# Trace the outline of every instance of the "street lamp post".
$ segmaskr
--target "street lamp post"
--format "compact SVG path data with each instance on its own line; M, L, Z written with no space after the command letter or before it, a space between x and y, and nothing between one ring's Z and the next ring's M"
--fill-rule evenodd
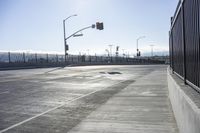
M112 63L112 46L114 45L108 45L110 48L110 57Z
M137 38L136 43L137 52L137 56L139 56L139 51L138 44L139 40L145 38L145 36L139 36L141 37Z
M107 56L109 57L110 55L109 54L109 50L107 49L104 50L107 52Z
M77 16L77 14L73 14L75 15L72 15L63 20L63 24L64 36L64 46L65 50L64 48L65 56L65 61L66 63L66 59L68 47L66 37L66 32L65 25L65 21L72 17Z
M112 58L112 46L114 45L108 45L110 49L110 55Z

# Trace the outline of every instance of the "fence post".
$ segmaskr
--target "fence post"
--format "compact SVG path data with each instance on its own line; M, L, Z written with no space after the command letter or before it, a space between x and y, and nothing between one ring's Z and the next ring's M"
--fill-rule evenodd
M37 64L37 53L35 53L35 60Z
M25 53L23 51L23 60L24 64L26 61L25 57Z
M173 24L173 17L171 17L171 27L169 37L170 35L171 45L171 64L172 74L174 74L174 51L173 38L173 30L172 32L173 28L172 26Z
M183 47L183 71L184 79L184 83L187 84L186 81L186 52L185 37L185 28L184 13L184 6L182 1L181 9L182 23L182 33Z
M49 62L48 59L48 53L46 54L47 62L48 63Z
M11 63L10 51L9 53L8 51L8 55L9 63Z
M56 53L56 61L58 64L58 55Z

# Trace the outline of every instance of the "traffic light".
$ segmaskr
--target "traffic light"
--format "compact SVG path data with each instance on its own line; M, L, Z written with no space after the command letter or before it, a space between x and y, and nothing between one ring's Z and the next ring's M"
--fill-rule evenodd
M103 22L99 23L101 22L97 22L96 25L96 29L101 30L103 30L104 29Z
M116 49L116 51L119 51L119 46L117 46Z
M137 57L140 57L141 56L141 52L139 51L138 50Z
M68 51L69 49L69 45L66 44L65 47L65 51Z

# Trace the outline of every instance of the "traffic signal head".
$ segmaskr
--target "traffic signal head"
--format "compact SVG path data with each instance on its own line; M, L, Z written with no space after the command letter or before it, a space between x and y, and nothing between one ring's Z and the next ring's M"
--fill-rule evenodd
M116 51L119 51L119 46L117 46L116 49Z
M137 53L137 57L140 57L141 56L141 52L139 50Z
M68 51L69 49L69 45L66 44L65 47L65 51Z
M97 22L96 25L96 29L101 30L103 30L104 29L103 22L99 23L101 22Z

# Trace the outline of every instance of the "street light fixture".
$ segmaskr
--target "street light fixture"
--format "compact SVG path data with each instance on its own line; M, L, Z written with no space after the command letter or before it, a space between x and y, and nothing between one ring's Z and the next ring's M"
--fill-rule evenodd
M137 56L140 56L139 52L140 53L138 46L138 44L139 40L145 38L147 36L139 36L141 37L137 38L136 43L137 52Z
M72 17L77 16L77 14L73 14L75 15L72 15L63 20L63 24L64 36L64 41L65 55L65 61L66 63L66 59L68 48L66 37L66 31L65 24L66 20L67 20Z
M82 32L81 34L76 34L72 36L74 37L78 37L83 36Z

